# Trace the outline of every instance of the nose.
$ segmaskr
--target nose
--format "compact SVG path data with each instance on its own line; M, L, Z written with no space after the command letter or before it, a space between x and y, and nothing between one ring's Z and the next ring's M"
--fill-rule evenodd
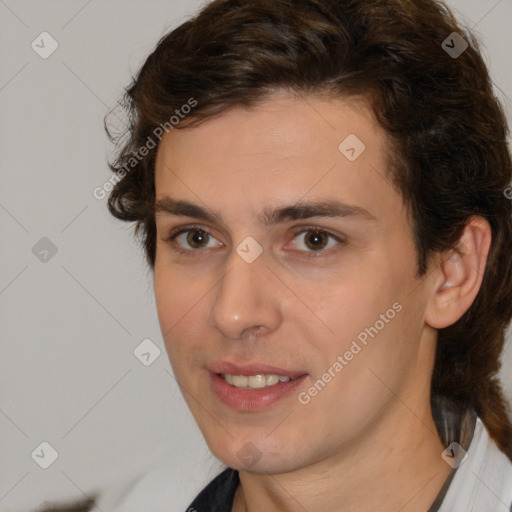
M225 338L234 340L243 339L256 333L260 335L275 331L282 322L282 313L279 306L284 302L279 300L279 290L276 285L275 278L267 266L267 262L264 253L251 263L247 263L237 252L233 251L226 263L226 273L215 289L213 301L209 312L208 323L220 331Z

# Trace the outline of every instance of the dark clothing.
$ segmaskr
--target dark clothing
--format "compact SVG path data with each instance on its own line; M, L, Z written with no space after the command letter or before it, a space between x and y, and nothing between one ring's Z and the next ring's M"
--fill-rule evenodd
M231 512L235 494L239 481L239 476L238 471L231 468L227 468L210 482L199 494L187 510L187 512L225 512Z

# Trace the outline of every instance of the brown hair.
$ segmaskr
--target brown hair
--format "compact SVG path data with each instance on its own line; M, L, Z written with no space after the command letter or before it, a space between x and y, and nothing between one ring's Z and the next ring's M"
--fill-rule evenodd
M156 246L154 168L157 146L142 158L133 158L158 132L158 127L167 123L167 129L190 127L238 105L253 105L278 88L301 94L320 94L332 97L366 96L378 121L390 138L390 175L411 215L418 256L418 275L425 275L429 255L455 247L470 216L486 217L492 227L492 244L481 288L471 308L454 324L439 331L431 392L455 399L462 407L473 407L499 446L512 460L512 429L497 376L506 327L512 316L512 225L511 204L503 193L511 181L512 165L506 142L508 128L501 106L493 94L491 79L472 34L459 26L449 9L438 0L216 0L207 5L200 13L162 38L126 92L124 106L129 114L130 125L110 169L122 176L107 201L112 214L122 220L136 222L135 234L141 233L149 265L154 267ZM197 106L175 125L168 120L193 98ZM460 56L449 55L448 48L463 49L462 42L470 43Z

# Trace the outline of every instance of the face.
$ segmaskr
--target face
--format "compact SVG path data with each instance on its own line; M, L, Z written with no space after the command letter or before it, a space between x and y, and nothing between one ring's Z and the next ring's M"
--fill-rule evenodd
M188 405L211 451L228 466L260 472L285 472L341 455L384 425L387 418L400 419L393 390L417 403L428 401L433 346L424 327L425 291L416 279L417 261L410 224L402 199L386 179L386 136L362 101L296 97L279 92L252 109L234 108L196 127L168 132L159 146L155 170L157 243L154 283L159 320L172 368Z

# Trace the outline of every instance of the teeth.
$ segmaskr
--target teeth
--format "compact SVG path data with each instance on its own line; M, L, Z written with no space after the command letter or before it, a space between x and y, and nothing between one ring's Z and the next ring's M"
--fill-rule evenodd
M249 387L258 389L266 386L266 376L261 374L250 376L247 379Z
M232 384L236 387L247 387L248 385L248 379L246 376L238 375L233 375L232 378Z
M280 381L280 377L274 374L270 374L266 375L266 385L268 386L277 384Z
M260 389L266 387L275 385L280 382L286 382L292 380L287 376L281 376L274 374L259 374L248 376L227 374L223 374L224 379L231 385L238 388L247 389Z

